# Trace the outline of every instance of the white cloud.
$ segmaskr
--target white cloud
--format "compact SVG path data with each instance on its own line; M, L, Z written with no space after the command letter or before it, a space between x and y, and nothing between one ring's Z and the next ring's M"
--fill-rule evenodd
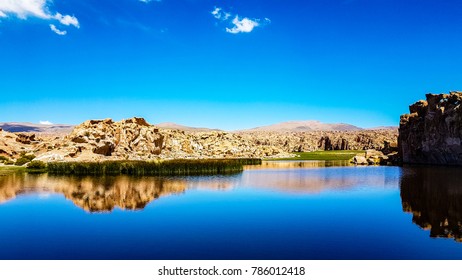
M65 15L63 16L62 14L58 13L53 17L53 18L57 20L62 24L67 26L72 25L76 27L77 28L81 27L80 26L77 18L73 16Z
M223 21L227 20L231 15L230 13L226 12L223 11L222 8L216 7L215 8L211 13L215 18Z
M233 20L232 22L234 26L231 28L226 28L226 32L234 34L241 33L247 33L252 32L252 30L260 24L257 21L246 18L240 19L237 15Z
M161 2L161 0L139 0L140 2L147 3L154 1L157 2Z
M37 17L44 19L49 19L50 15L46 6L47 2L46 0L2 0L0 3L0 11L4 14L15 14L18 18L25 19L29 16Z
M77 28L81 27L80 26L78 20L75 16L63 15L59 12L53 13L50 11L49 6L52 2L51 0L0 0L0 17L8 17L8 15L12 15L17 17L17 18L25 20L29 17L34 17L49 21L57 20L60 24L68 26L72 25ZM50 24L50 28L59 35L64 35L55 31L54 29L58 30L56 27L54 28Z
M40 121L39 123L43 125L51 125L54 124L49 121Z
M216 7L211 13L214 17L216 19L224 22L228 22L231 26L226 28L226 32L234 34L243 33L249 33L253 31L255 27L263 26L270 23L270 19L266 18L263 21L259 19L251 19L247 17L241 18L237 14L233 16L232 15L231 13L225 12L222 8ZM229 20L232 16L233 20Z
M57 34L60 35L66 35L67 33L68 32L64 30L64 31L58 29L54 24L51 24L49 25L51 30ZM43 121L39 122L42 123L42 122Z

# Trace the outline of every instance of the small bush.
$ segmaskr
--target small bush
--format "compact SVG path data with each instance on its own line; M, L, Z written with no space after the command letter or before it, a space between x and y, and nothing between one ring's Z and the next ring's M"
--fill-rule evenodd
M24 152L22 152L20 153L21 157L16 160L15 165L20 166L21 166L27 163L32 161L35 157L35 155L31 154L27 154Z
M10 160L4 156L0 156L0 163L3 162Z
M31 160L25 157L20 157L22 158L18 158L15 163L16 166L21 166L25 164L30 162Z
M28 159L26 160L33 161L31 160L35 159L36 156L32 154L27 154L29 155L24 155L20 158Z
M7 165L13 165L15 162L11 160L7 159L9 160L4 161L4 164Z
M42 161L36 160L37 161L32 161L28 164L27 168L30 169L46 169L47 165L46 163Z

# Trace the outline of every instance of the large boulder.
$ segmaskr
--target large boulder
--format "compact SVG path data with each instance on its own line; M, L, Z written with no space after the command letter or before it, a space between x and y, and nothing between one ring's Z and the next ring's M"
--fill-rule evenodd
M462 165L462 110L461 106L462 100L462 92L451 92L448 94L426 94L426 101L419 101L410 106L410 114L402 115L400 120L399 137L399 152L402 159L403 163L420 164L455 165Z
M111 156L121 159L129 158L138 159L148 159L161 153L164 137L160 134L158 129L148 123L142 118L133 118L116 122L111 119L99 120L89 120L75 127L71 134L66 137L65 141L69 147L64 147L69 151L68 155L71 157L92 157L91 153L97 156L102 156L106 157ZM78 147L78 153L75 152Z

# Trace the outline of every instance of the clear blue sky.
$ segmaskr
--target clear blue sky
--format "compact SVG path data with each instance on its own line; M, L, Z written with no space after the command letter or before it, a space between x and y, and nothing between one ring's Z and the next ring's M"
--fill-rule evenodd
M291 120L318 120L326 122L345 122L364 127L398 124L400 114L408 112L408 105L430 92L438 93L462 89L462 22L462 1L394 0L312 0L302 1L280 0L163 0L159 1L121 0L53 0L22 0L12 1L0 0L0 121L45 121L76 124L91 118L113 118L117 120L134 116L142 116L152 123L171 121L187 125L231 129L246 128Z

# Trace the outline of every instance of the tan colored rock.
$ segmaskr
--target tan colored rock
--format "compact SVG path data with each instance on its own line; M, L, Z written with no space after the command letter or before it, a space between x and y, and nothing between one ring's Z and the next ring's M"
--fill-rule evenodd
M363 156L355 156L353 159L353 163L359 165L368 165L368 163L367 159Z
M66 156L80 160L129 159L150 159L161 153L163 141L163 137L155 127L150 125L142 118L133 118L116 122L110 119L100 120L89 120L80 125L76 126L72 132L64 140L65 145L58 149L63 151Z
M89 120L75 127L71 133L64 137L51 137L37 138L29 144L17 142L17 135L5 132L0 132L0 153L7 154L11 157L17 157L21 151L32 152L37 156L45 155L44 160L48 161L62 160L71 161L135 160L190 158L267 158L292 157L294 152L306 152L320 150L341 150L348 149L355 150L374 149L379 150L384 148L384 141L396 142L397 136L397 130L326 131L290 132L254 131L238 132L210 131L163 129L159 129L148 124L143 118L134 118L115 122L110 119L100 120Z

